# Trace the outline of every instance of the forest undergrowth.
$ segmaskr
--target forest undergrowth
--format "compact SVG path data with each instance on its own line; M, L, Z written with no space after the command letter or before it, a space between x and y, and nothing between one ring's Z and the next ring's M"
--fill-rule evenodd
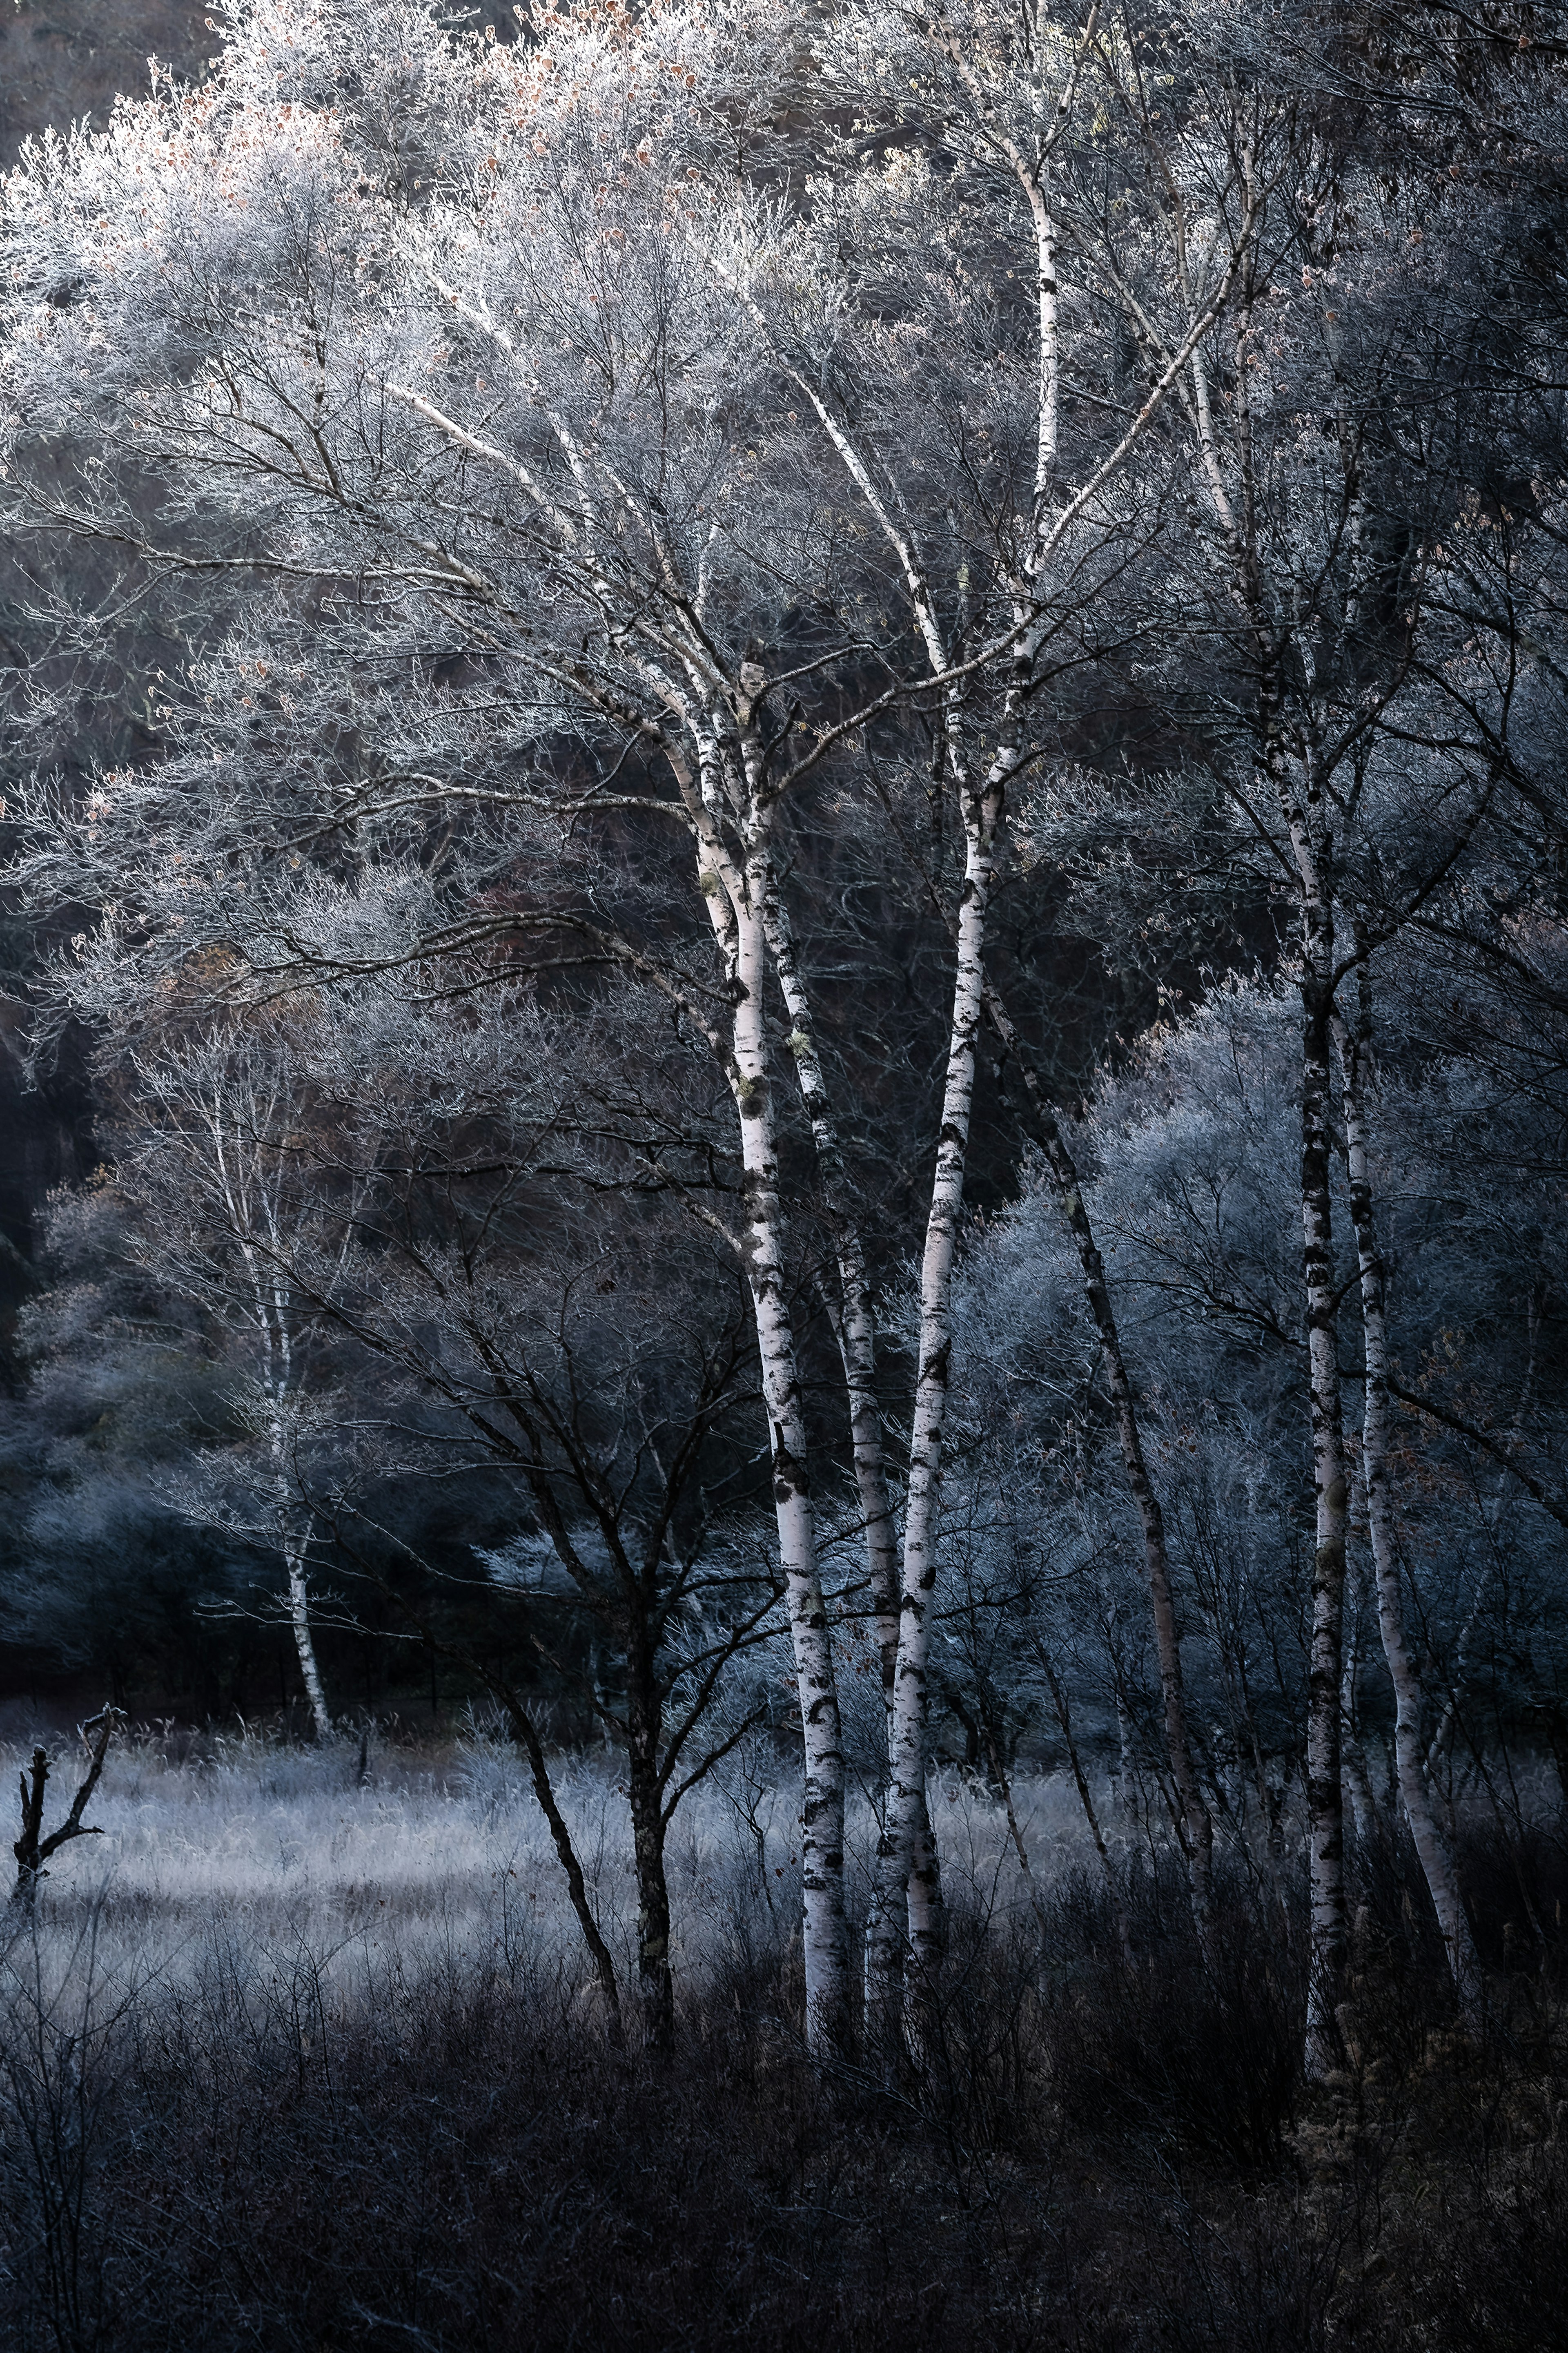
M1015 1797L1035 1885L1019 1873L1002 1811L981 1788L952 1781L936 1795L952 1914L948 1955L920 2015L920 2047L889 2068L807 2059L788 1798L752 1768L698 1795L673 1845L681 2017L671 2058L608 2039L538 1819L506 1751L481 1736L423 1751L371 1739L315 1750L246 1736L134 1742L104 1788L101 1842L62 1858L28 1920L14 1906L0 1962L5 2219L0 2331L15 2348L785 2348L808 2334L844 2348L1537 2348L1561 2341L1556 2284L1568 2211L1568 1978L1562 1915L1568 1861L1553 1809L1459 1820L1463 1879L1489 1974L1485 2028L1461 2035L1414 1857L1389 1829L1356 1845L1354 1958L1340 2018L1344 2064L1326 2084L1303 2087L1304 1890L1295 1866L1227 1856L1212 1951L1200 1957L1177 1857L1125 1819L1109 1877L1073 1821L1070 1788L1021 1779ZM624 1809L609 1756L569 1764L562 1784L606 1936L626 1954L634 1936Z

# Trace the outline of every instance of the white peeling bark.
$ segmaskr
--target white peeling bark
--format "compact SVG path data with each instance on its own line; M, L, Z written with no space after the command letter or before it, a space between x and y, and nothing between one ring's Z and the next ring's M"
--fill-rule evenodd
M936 1547L952 1345L952 1280L962 1214L980 1028L984 1004L984 944L1009 751L999 755L984 783L967 796L964 814L966 853L946 1076L935 1174L921 1262L920 1341L903 1546L900 1636L893 1697L889 1805L892 1839L908 1872L909 1946L918 1972L929 1972L940 1958L943 1942L942 1905L934 1848L925 1808L930 1625L937 1567Z
M875 1309L860 1228L850 1207L848 1180L785 907L775 885L765 905L769 948L792 1026L789 1040L811 1129L839 1278L839 1299L835 1325L847 1391L853 1465L864 1525L871 1617L879 1658L889 1756L900 1623L900 1571L895 1517L888 1482L882 1419L875 1390ZM868 2010L878 2007L878 1989L897 1986L901 1971L907 1906L895 1865L898 1851L884 1788L865 1936L864 1990Z
M740 1118L746 1205L746 1261L761 1356L763 1388L771 1429L773 1497L794 1650L804 1746L804 1782L801 1822L807 2042L814 2050L832 2049L843 2041L847 2016L847 1952L844 1894L844 1770L841 1730L829 1630L816 1551L815 1517L808 1484L802 1389L784 1282L778 1168L763 1012L763 942L762 923L751 906L738 913L733 1089ZM752 893L761 882L760 861L750 861Z
M276 1181L269 1182L259 1143L246 1136L244 1119L230 1120L221 1098L205 1107L205 1117L216 1188L239 1250L248 1282L260 1380L267 1398L279 1541L285 1568L288 1616L317 1739L329 1742L334 1730L314 1645L304 1546L300 1535L300 1508L289 1472L287 1445L287 1418L300 1393L293 1342L294 1303L277 1269L287 1250ZM258 1116L253 1122L257 1136L266 1134L267 1121ZM270 1247L270 1258L257 1246L258 1231Z
M264 1345L270 1341L267 1376L272 1388L270 1439L279 1545L285 1567L288 1613L300 1672L318 1741L331 1741L334 1731L314 1645L304 1544L300 1535L300 1508L289 1475L286 1447L285 1408L290 1356L286 1335L280 1340L274 1330L263 1332ZM282 1365L277 1362L281 1348Z
M941 1127L921 1264L920 1341L903 1537L899 1637L890 1705L886 1815L866 1952L867 2037L886 2043L900 1989L894 1969L894 1908L900 1888L907 1906L907 1944L918 1990L928 1986L946 1942L939 1858L927 1802L930 1619L935 1593L938 1530L952 1354L952 1278L962 1217L980 1029L984 1013L986 928L1008 780L1018 761L1025 707L1037 645L1037 625L1029 625L1016 646L998 747L982 784L975 784L964 749L962 699L950 689L943 708L946 760L965 828L965 870L957 923L955 975ZM1046 160L1069 117L1081 50L1032 161L1015 151L1009 157L1029 207L1036 245L1038 311L1036 466L1028 537L1020 565L1029 596L1015 617L1025 624L1054 540L1049 511L1058 450L1060 375L1056 225L1042 186ZM931 670L940 678L949 662L925 574L911 546L889 529L906 574ZM963 79L967 69L958 53L938 34Z
M1263 719L1267 762L1297 871L1300 923L1301 1084L1300 1181L1315 1514L1307 1715L1306 1770L1310 1894L1308 2011L1305 2058L1308 2075L1321 2080L1340 2058L1337 2010L1348 1948L1343 1842L1342 1675L1349 1495L1339 1361L1338 1303L1332 1223L1331 1060L1334 1020L1335 926L1330 886L1331 840L1310 755L1287 749L1279 728L1280 649L1275 647Z
M768 807L753 790L746 793L745 855L739 866L727 853L710 804L719 789L717 766L700 797L692 790L689 771L671 760L699 837L699 879L729 985L731 1006L727 1074L739 1119L745 1208L742 1244L759 1348L763 1392L770 1427L773 1502L795 1662L803 1744L801 1844L807 2048L824 2053L844 2047L847 2033L847 1937L844 1894L844 1768L841 1725L827 1615L817 1558L798 1358L785 1282L783 1213L763 999L767 943L763 910L775 894Z

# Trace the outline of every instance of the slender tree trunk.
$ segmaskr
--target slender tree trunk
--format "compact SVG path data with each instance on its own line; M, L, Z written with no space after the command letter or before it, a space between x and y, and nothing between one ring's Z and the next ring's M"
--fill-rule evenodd
M1363 1456L1370 1540L1376 1582L1379 1630L1395 1697L1395 1755L1400 1799L1437 1917L1460 2006L1468 2021L1478 2022L1481 2008L1481 1971L1453 1863L1433 1806L1422 1754L1423 1694L1418 1670L1405 1640L1398 1560L1394 1534L1388 1472L1389 1397L1386 1323L1386 1270L1377 1240L1372 1189L1365 1093L1370 1027L1369 980L1362 972L1363 1016L1354 1037L1338 1026L1352 1217L1357 1240L1366 1376L1363 1433Z
M1188 411L1196 468L1206 487L1232 567L1232 586L1251 638L1257 668L1258 746L1291 848L1301 924L1302 1085L1300 1178L1315 1505L1306 1771L1310 1895L1310 1966L1306 2058L1309 2073L1322 2075L1338 2057L1335 2011L1347 1949L1342 1778L1342 1664L1348 1496L1339 1375L1331 1192L1330 1052L1333 1009L1332 826L1312 758L1317 727L1310 710L1300 711L1300 742L1288 746L1283 723L1292 677L1313 678L1315 647L1278 618L1293 602L1289 586L1276 601L1258 553L1259 461L1252 430L1247 366L1239 364L1226 396L1232 465L1221 464L1205 364L1194 343ZM1238 358L1250 332L1254 297L1246 291L1237 320ZM1178 282L1184 283L1184 226L1173 210ZM1250 197L1254 185L1250 154L1244 173Z
M1363 1590L1354 1513L1354 1463L1349 1464L1352 1504L1344 1550L1344 1662L1340 1670L1340 1753L1344 1769L1344 1788L1350 1791L1350 1808L1356 1822L1356 1838L1370 1838L1377 1823L1377 1801L1373 1796L1373 1778L1366 1768L1366 1749L1361 1744L1361 1594Z
M843 2048L847 2039L847 1947L844 1889L844 1760L831 1639L816 1554L815 1512L809 1487L803 1392L784 1273L784 1223L763 995L767 956L764 911L776 900L765 762L750 689L744 683L699 730L699 768L695 776L678 740L660 736L697 839L698 885L709 913L731 1002L729 1040L715 1038L739 1117L744 1208L741 1249L751 1295L770 1435L774 1509L795 1662L803 1744L803 1942L808 2049L828 2052ZM742 834L743 856L731 857L716 812L727 807Z
M333 1737L333 1726L317 1660L310 1616L308 1583L302 1552L291 1539L285 1546L289 1618L301 1673L318 1740L323 1744Z
M803 1811L801 1816L807 2047L824 2051L842 2047L847 2030L847 1947L844 1890L844 1770L841 1727L826 1610L818 1570L802 1391L783 1259L783 1219L763 1006L764 936L761 911L773 886L763 819L758 817L734 902L732 1088L740 1118L745 1203L745 1258L760 1350L763 1397L771 1428L773 1495L795 1663L804 1749Z
M1076 1738L1067 1693L1058 1677L1047 1646L1037 1639L1034 1647L1051 1694L1053 1708L1062 1732L1077 1791L1098 1855L1123 1959L1131 1963L1135 1957L1129 1917Z
M895 1521L888 1483L881 1417L875 1387L876 1315L861 1229L852 1209L849 1183L786 911L775 885L765 907L767 940L792 1027L789 1040L809 1122L839 1280L839 1305L835 1329L846 1376L854 1472L864 1521L871 1608L886 1686L890 1693L895 1667L899 1620L899 1556Z
M965 822L966 869L942 1124L921 1275L921 1334L904 1535L898 1651L890 1705L888 1815L866 1971L868 2025L890 2007L891 1941L885 1926L897 1885L906 1892L910 1947L918 1959L934 1957L942 1944L938 1862L925 1794L926 1666L951 1345L948 1298L963 1188L992 865L1008 779L1018 762L1024 706L1044 625L1037 620L1016 643L999 743L984 786L975 792L964 747L963 691L950 682L942 712L946 759ZM1057 226L1047 186L1057 146L1067 136L1099 15L1090 9L1070 64L1055 90L1037 80L1033 132L1019 142L1005 131L974 84L964 40L933 19L926 31L980 108L986 156L1005 155L1029 207L1036 247L1037 321L1035 476L1028 525L1017 546L1018 623L1040 609L1038 594L1046 568L1098 485L1117 471L1166 396L1229 289L1231 270L1115 448L1073 498L1055 503L1062 380ZM791 365L789 372L818 415L900 565L934 681L950 670L949 655L920 543L882 495L879 475L813 379Z
M612 1957L597 1924L587 1893L584 1876L553 1788L542 1744L532 1719L513 1696L498 1692L508 1710L513 1737L528 1757L533 1787L567 1881L569 1897L587 1947L605 2007L607 2029L612 2042L618 2045L623 2039L618 1985Z
M275 1382L271 1408L271 1448L280 1541L286 1571L289 1616L300 1670L317 1739L324 1744L333 1737L333 1727L317 1659L310 1620L304 1544L300 1541L300 1503L290 1485L280 1390L290 1366L285 1355L281 1381L269 1365Z
M1188 1728L1180 1644L1161 1504L1147 1468L1133 1388L1126 1366L1109 1288L1076 1167L1055 1112L1020 1047L1017 1035L996 987L987 983L984 1008L997 1037L1022 1073L1056 1197L1079 1256L1087 1303L1097 1332L1112 1402L1126 1484L1139 1516L1159 1666L1166 1749L1177 1798L1176 1828L1188 1867L1194 1909L1201 1937L1207 1942L1212 1916L1213 1821L1194 1767Z
M629 1672L627 1694L628 1778L637 1905L637 1959L639 1993L646 2040L650 2049L664 2054L674 2046L674 2011L670 1947L670 1915L666 1869L663 1789L658 1768L662 1712L650 1661L637 1660Z
M1356 1549L1352 1545L1347 1554L1346 1591L1346 1630L1342 1680L1341 1705L1343 1778L1349 1793L1358 1840L1370 1836L1376 1821L1376 1809L1360 1733L1361 1646L1359 1623L1362 1598L1362 1579Z
M880 1663L889 1754L900 1622L900 1567L896 1525L888 1482L881 1415L875 1388L875 1308L861 1231L852 1210L849 1185L784 898L774 883L765 905L767 939L792 1027L789 1040L810 1125L839 1277L839 1304L835 1328L846 1376L854 1471L864 1525L871 1610ZM884 1791L865 1936L864 1982L868 2006L876 2004L876 1988L896 1985L901 1968L908 1903L896 1873L898 1846Z
M1042 1936L1048 1936L1048 1924L1037 1882L1035 1877L1015 1804L1013 1786L1004 1759L1002 1745L996 1736L994 1721L984 1690L977 1693L978 1729L984 1751L993 1789L1001 1796L1010 1839ZM1098 1825L1090 1804L1089 1818L1098 1838Z
M1310 1935L1307 2056L1309 2072L1319 2077L1330 2072L1338 2058L1337 2005L1348 1947L1343 1847L1341 1693L1348 1494L1338 1356L1337 1307L1331 1195L1330 1048L1332 1003L1318 956L1303 976L1302 1088L1300 1176L1316 1519L1312 1580L1306 1771L1310 1897Z
M944 1928L938 1859L926 1806L929 1650L952 1340L951 1294L963 1200L984 994L984 955L997 833L1003 808L1004 776L994 765L982 786L969 788L964 809L967 861L961 903L947 1071L936 1166L921 1266L920 1346L904 1534L900 1634L892 1711L889 1802L891 1842L908 1891L910 1951L918 1977L929 1983L943 1950ZM890 1999L891 1988L872 1986L872 2000L879 2009Z

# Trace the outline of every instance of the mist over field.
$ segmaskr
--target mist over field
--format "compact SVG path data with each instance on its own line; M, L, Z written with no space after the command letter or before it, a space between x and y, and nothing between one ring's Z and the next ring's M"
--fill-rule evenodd
M677 2348L1521 2353L1555 2342L1568 2194L1568 24L1542 0L526 0L0 5L0 1762L16 1789L15 1872L0 1912L0 2316L17 2350Z

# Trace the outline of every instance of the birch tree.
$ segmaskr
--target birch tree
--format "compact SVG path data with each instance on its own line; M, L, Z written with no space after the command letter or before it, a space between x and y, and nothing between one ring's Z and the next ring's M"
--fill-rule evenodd
M263 1398L285 1440L269 1448L276 1521L314 1525L334 1559L334 1621L354 1625L353 1592L374 1591L395 1634L418 1639L497 1699L527 1760L615 2025L619 2010L615 1968L542 1749L527 1661L583 1699L624 1757L637 1901L637 1986L648 2044L667 2051L676 2028L667 1833L683 1799L774 1704L770 1692L729 1704L735 1668L778 1632L782 1585L758 1519L762 1497L745 1426L756 1400L741 1268L711 1231L692 1235L685 1192L736 1190L700 1040L674 1037L624 987L552 1016L500 976L474 1006L381 986L339 989L329 1022L297 1013L170 1050L142 1081L117 1188L140 1208L139 1258L158 1279L197 1298L208 1323L248 1317L254 1287L288 1327L294 1389ZM498 1533L470 1576L422 1556L416 1527L442 1512L409 1506L408 1489L471 1495ZM334 1391L304 1393L305 1344L336 1356ZM227 1503L228 1524L255 1539L243 1504ZM201 1509L200 1468L184 1482L189 1510ZM262 1161L266 1181L241 1181L249 1153Z
M1311 98L1323 69L1310 38L1262 75L1240 26L1205 53L1203 27L1188 45L1129 22L1102 44L1106 73L1131 142L1128 201L1120 214L1082 188L1072 227L1121 294L1129 331L1152 367L1167 361L1187 313L1209 153L1247 150L1266 197L1226 346L1193 352L1167 414L1191 467L1191 565L1181 567L1184 595L1195 590L1209 703L1193 736L1235 818L1236 855L1258 860L1288 900L1301 1016L1300 1201L1316 1525L1313 1651L1307 1738L1314 1986L1308 2048L1316 2073L1334 2063L1336 1991L1347 1946L1341 1751L1343 1620L1350 1494L1332 1202L1338 990L1364 957L1353 911L1363 910L1369 942L1386 940L1444 888L1490 805L1508 726L1508 692L1488 708L1452 698L1430 653L1448 632L1426 609L1430 570L1441 567L1456 487L1415 459L1418 325L1440 302L1425 245L1457 235L1429 182L1376 189L1357 155L1317 118ZM1174 159L1161 120L1174 106L1192 129ZM1170 706L1196 710L1177 684Z
M1399 1796L1435 1909L1462 2010L1472 2024L1479 2019L1481 2000L1479 1960L1454 1867L1427 1783L1423 1740L1424 1695L1418 1666L1406 1638L1389 1465L1391 1406L1387 1310L1388 1275L1373 1208L1367 1096L1372 1075L1373 1045L1371 974L1363 962L1356 976L1359 1001L1353 1024L1337 1019L1351 1216L1357 1247L1365 1375L1361 1435L1362 1467L1381 1641L1395 1701L1394 1745Z
M917 1949L941 1947L935 1856L922 1846L925 1612L934 1574L949 1283L963 1189L989 901L1007 781L1027 755L1026 706L1045 682L1042 649L1095 601L1098 555L1127 522L1112 493L1131 452L1224 305L1247 235L1220 243L1171 362L1098 432L1084 409L1066 447L1055 187L1098 21L853 13L829 29L827 70L888 114L893 59L916 63L914 102L888 119L974 185L1008 338L991 438L1026 454L998 465L956 529L931 470L889 474L858 382L872 324L862 290L839 383L816 367L810 321L785 317L745 222L796 93L798 36L751 12L548 13L511 48L448 42L416 7L308 12L278 4L237 16L215 83L125 113L109 137L36 159L15 187L12 216L28 323L11 342L16 477L60 527L125 543L166 572L258 574L300 585L226 670L157 707L189 752L156 785L116 776L68 832L100 869L174 784L206 810L205 847L152 908L145 881L92 893L135 910L137 942L222 937L252 975L347 972L542 923L537 912L482 905L536 820L598 828L620 907L552 900L543 930L637 971L650 962L627 899L624 843L667 827L709 922L710 965L662 973L670 1006L706 1037L728 1076L747 1174L744 1219L731 1233L752 1281L805 1727L809 2001L835 2022L845 2007L841 1760L788 1280L765 974L779 971L825 1169L833 1163L814 1028L778 886L778 833L793 795L887 714L928 703L965 839L947 1076L928 1230L900 1617L909 1638L894 1686L893 1862L913 1872ZM839 1215L839 1290L856 1467L885 1624L889 1512L871 1446L864 1271ZM237 823L201 711L216 701L249 791L263 747L319 729L326 802ZM418 807L463 850L436 932L416 937L383 858L396 820ZM66 428L85 444L108 415L131 424L136 485L104 439L66 500L26 471L27 434ZM878 272L904 248L897 307L930 361L946 294L908 276L909 228L942 209L928 173L923 201L872 237ZM264 881L237 921L232 855L299 856L305 822L313 900ZM309 583L353 579L325 630L298 617ZM133 933L120 923L87 955L103 982ZM961 420L973 388L947 360L941 414ZM854 162L842 212L888 183ZM812 262L809 207L782 241ZM1004 255L1032 293L1012 316ZM146 478L164 485L154 526L144 523ZM823 528L846 501L852 529Z
M64 525L130 539L148 561L199 571L226 560L287 581L351 576L363 591L353 622L383 649L374 754L374 785L332 776L333 808L312 811L316 900L302 911L275 887L238 908L214 860L187 863L162 911L182 950L237 936L250 971L348 971L519 931L526 914L477 903L521 846L503 827L448 882L437 937L371 938L377 919L400 920L394 876L320 888L351 829L385 828L412 802L436 820L540 812L574 826L635 811L685 842L684 887L708 914L712 970L662 979L669 1004L710 1042L731 1087L746 1181L732 1241L752 1287L805 1726L807 1996L815 2033L839 2036L845 2000L841 1754L784 1243L772 1055L762 998L779 798L851 725L772 727L769 697L818 674L843 639L828 601L828 642L767 670L750 652L759 625L777 632L778 591L751 539L758 457L746 434L750 379L728 303L688 251L693 70L660 37L697 37L689 18L628 23L552 14L528 45L454 47L419 10L262 8L235 22L223 74L205 92L127 111L107 138L37 160L14 194L13 217L40 291L60 265L86 269L92 286L47 367L33 366L26 332L13 341L13 413L37 427L56 383L103 388L105 415L136 416L135 453L173 494L149 533L106 448ZM437 731L420 726L437 693L395 693L444 640L484 683L449 700ZM639 971L649 958L614 919L556 904L549 929ZM144 788L121 778L101 790L76 839L128 847L126 799ZM325 641L300 642L275 714L300 723ZM250 545L215 559L206 501L214 499ZM268 855L303 855L275 807L258 826ZM220 835L240 814L209 771L204 806ZM319 697L328 743L343 744L346 707ZM132 897L142 933L157 927L143 881ZM280 670L258 648L247 668L258 681ZM239 737L255 695L235 696Z
M310 1627L309 1514L300 1499L293 1456L301 1420L310 1413L312 1364L321 1357L322 1310L330 1305L336 1276L329 1265L317 1303L300 1295L289 1273L321 1227L322 1208L307 1134L310 1113L299 1092L299 1053L285 1033L230 1023L204 1037L163 1050L154 1063L131 1063L133 1106L117 1174L120 1188L139 1212L129 1242L134 1255L166 1288L183 1294L229 1335L244 1368L240 1409L252 1426L265 1465L261 1477L267 1501L260 1529L275 1546L284 1569L287 1614L316 1737L330 1741L334 1729ZM337 1274L355 1220L352 1197L338 1210ZM191 1509L201 1509L195 1489L187 1489Z
M1124 561L1130 520L1119 496L1122 470L1223 308L1250 233L1251 188L1244 188L1235 236L1215 235L1176 354L1098 430L1063 392L1075 366L1097 372L1103 319L1078 287L1072 312L1062 302L1060 193L1087 139L1081 121L1100 10L1077 16L1028 2L1016 8L919 11L880 6L839 11L826 53L830 74L900 141L881 171L848 182L805 269L777 257L772 269L797 296L774 302L770 335L835 448L905 581L926 676L942 697L933 712L933 766L960 815L965 855L953 920L955 971L938 1151L921 1259L920 1334L903 1540L899 1654L893 1691L885 1880L908 1888L910 1952L927 1973L942 1952L939 1872L924 1821L930 1633L952 1337L951 1300L986 987L987 928L1009 784L1038 752L1037 707L1096 625L1110 543ZM843 358L846 314L892 282L922 228L937 248L889 333L857 321L867 355L852 372ZM961 655L989 604L1007 650L995 704L969 691ZM874 1944L889 1908L885 1891L876 1910L868 1994L872 2014L890 2002L889 1951ZM946 354L956 330L969 364L957 377L917 358L921 333ZM1200 1883L1206 1880L1206 1821L1189 1770L1184 1777ZM986 310L1007 320L1008 338L993 367L978 356ZM907 431L914 382L942 424L929 440ZM1179 1735L1181 1701L1172 1633L1172 1721ZM819 257L830 237L837 266Z

